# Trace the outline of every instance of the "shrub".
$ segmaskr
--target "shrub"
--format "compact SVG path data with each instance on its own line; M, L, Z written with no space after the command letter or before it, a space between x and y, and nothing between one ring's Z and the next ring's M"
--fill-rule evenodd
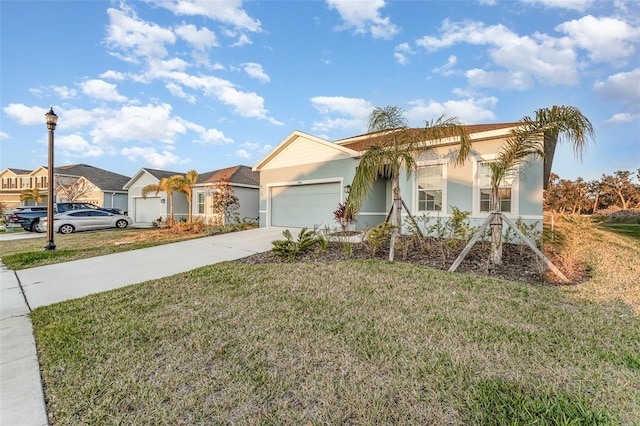
M348 229L349 225L355 222L355 217L353 213L346 210L346 202L344 203L339 203L337 209L333 212L335 221L338 223L343 233L345 233Z
M272 242L273 248L273 252L277 255L286 257L292 260L318 246L320 252L326 250L328 242L316 229L310 230L306 228L302 228L299 233L297 238L294 242L293 236L287 228L283 233L285 240L276 240Z
M606 223L613 223L636 224L640 224L640 210L620 210L612 213L608 215L604 221Z
M366 237L367 246L370 250L373 256L375 256L378 248L384 243L390 239L392 233L395 226L388 222L384 222L379 224L367 232Z

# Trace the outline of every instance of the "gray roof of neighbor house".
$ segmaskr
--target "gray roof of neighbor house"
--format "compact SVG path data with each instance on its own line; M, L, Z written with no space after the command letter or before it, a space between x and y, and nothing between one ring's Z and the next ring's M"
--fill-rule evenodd
M159 180L173 176L177 175L181 175L182 176L186 174L182 172L169 171L156 169L144 168L143 169L143 170L149 173L153 176L157 178Z
M84 164L77 164L75 165L62 166L54 168L55 173L60 175L81 176L88 180L102 191L123 191L123 187L130 179L129 177L112 172L92 166Z
M20 175L27 174L32 172L32 170L25 169L21 169L13 168L10 167L6 169L9 170L16 174L16 175Z
M228 178L231 183L254 186L258 187L260 181L259 176L259 172L253 171L251 167L240 165L230 167L201 174L199 174L197 181L197 185L206 184L214 184L219 182L224 178Z

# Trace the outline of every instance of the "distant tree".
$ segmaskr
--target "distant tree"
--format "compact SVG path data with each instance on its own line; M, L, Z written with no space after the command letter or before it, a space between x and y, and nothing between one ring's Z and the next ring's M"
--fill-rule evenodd
M60 179L58 179L55 191L60 197L69 202L75 202L80 200L95 190L95 186L84 177L81 177L73 180L71 182L65 183Z
M239 221L239 216L238 212L239 208L239 199L237 197L228 177L223 177L216 185L212 199L212 209L216 217L217 224L232 224Z
M173 175L173 176L161 179L158 184L150 184L144 187L142 191L142 196L144 200L150 192L155 192L156 196L160 192L164 192L167 196L170 208L169 215L167 219L167 225L172 226L174 222L174 209L173 196L175 192L181 191L184 187L184 176L178 175Z
M602 206L602 197L604 193L603 188L602 182L598 180L592 180L587 183L587 195L591 202L591 212L594 213L598 211Z
M44 198L48 198L46 194L41 194L39 189L37 188L34 188L30 189L25 189L21 191L20 200L21 202L33 200L34 201L38 204L42 203Z
M631 171L617 171L612 175L603 175L601 180L604 191L606 193L612 198L616 200L615 204L620 206L624 210L628 209L630 204L634 202L639 195L637 187L631 182Z

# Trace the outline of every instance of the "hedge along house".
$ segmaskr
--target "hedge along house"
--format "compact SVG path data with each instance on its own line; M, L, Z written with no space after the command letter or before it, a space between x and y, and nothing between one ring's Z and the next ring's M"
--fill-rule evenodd
M200 174L192 189L192 198L190 207L185 193L173 192L173 199L174 219L178 221L187 219L191 208L193 218L199 217L208 222L213 222L217 220L212 207L213 201L213 192L223 178L228 178L239 202L239 218L257 218L258 212L259 173L252 171L250 167L242 165ZM186 172L177 172L145 168L141 168L124 187L129 192L129 215L137 225L150 225L158 219L166 220L170 211L169 199L164 191L148 193L145 199L142 195L142 189L148 185L157 185L162 179L177 175L185 176Z
M345 202L362 153L375 142L375 135L366 134L332 142L294 130L253 168L260 173L260 226L271 226L320 228L337 226L333 213L341 202ZM413 216L448 217L452 214L452 206L471 213L470 219L478 226L486 219L490 211L491 190L488 163L495 159L501 145L518 123L493 124L465 126L472 143L471 155L461 167L454 164L459 143L454 139L435 142L425 141L426 149L418 155L418 171L408 176L402 173L400 177L401 197ZM502 212L514 219L519 217L528 222L543 222L543 160L533 159L531 163L523 167L514 177L503 182L500 191L500 204ZM375 182L357 216L356 228L366 228L385 221L390 209L392 200L391 179L381 175Z

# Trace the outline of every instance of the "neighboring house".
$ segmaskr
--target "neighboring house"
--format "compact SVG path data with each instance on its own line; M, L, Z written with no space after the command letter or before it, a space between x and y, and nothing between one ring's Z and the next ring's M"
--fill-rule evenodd
M231 186L239 200L239 219L249 218L254 219L258 218L259 195L259 174L249 167L240 165L197 175L197 181L193 188L192 207L188 206L186 195L175 191L173 195L174 211L174 220L187 219L190 207L193 217L200 217L206 221L213 221L215 216L212 209L213 191L223 178L229 178ZM176 172L143 168L123 186L129 192L129 215L136 224L149 224L158 219L165 219L169 215L170 207L166 194L162 192L150 192L145 199L141 196L143 188L150 184L157 185L161 179L177 175L185 176L186 172Z
M307 227L337 227L333 213L346 199L362 154L375 140L368 134L331 142L299 131L293 131L253 168L260 173L260 226ZM470 218L478 225L488 216L491 192L487 163L495 159L500 146L517 123L494 124L465 126L472 142L471 156L463 166L456 166L453 159L458 145L455 140L432 144L418 156L419 169L409 177L401 174L401 197L414 216L450 217L453 205L463 211L471 212ZM543 186L543 160L535 160L516 177L506 182L501 190L501 210L509 217L542 222ZM391 180L381 175L375 182L357 217L356 228L366 228L384 221L391 207Z
M206 221L210 219L214 220L217 219L223 220L223 218L215 218L216 215L213 210L213 193L223 180L229 179L229 184L232 188L239 202L238 219L250 221L258 221L259 199L259 173L254 171L248 166L239 165L202 174L198 176L197 182L193 190L193 213L194 217L201 217Z
M87 192L75 201L91 203L101 207L118 208L126 211L128 207L127 193L122 186L131 178L85 164L79 164L58 167L54 168L54 185L71 185L80 179L86 181ZM29 170L8 168L0 172L0 199L9 209L26 205L46 205L48 189L48 168L43 166L33 170ZM22 191L27 190L38 189L40 194L44 196L43 202L38 203L34 200L20 201ZM53 200L59 202L70 201L59 194Z

